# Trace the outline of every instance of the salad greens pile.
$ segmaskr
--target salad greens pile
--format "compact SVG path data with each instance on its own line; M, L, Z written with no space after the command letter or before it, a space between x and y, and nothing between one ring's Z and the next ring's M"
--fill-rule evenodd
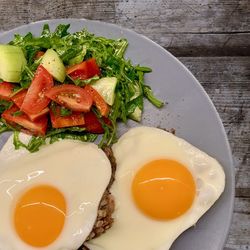
M147 98L152 104L159 108L163 106L163 102L157 99L149 86L144 83L144 74L151 72L150 68L138 65L134 66L131 61L124 58L125 52L129 42L124 38L115 40L103 37L99 37L90 33L85 29L71 34L68 30L70 25L61 24L56 28L54 32L51 31L48 24L45 24L40 37L34 37L31 32L23 36L16 34L13 40L8 44L18 46L23 50L27 63L21 74L21 79L15 90L17 93L21 89L27 89L31 83L35 72L41 61L35 57L36 53L51 48L57 52L65 66L72 65L79 63L90 58L95 58L101 70L101 77L116 77L117 81L114 104L111 107L108 118L112 121L109 125L101 121L104 129L104 133L100 142L99 146L110 145L116 141L117 122L121 121L126 123L128 119L133 118L132 114L136 111L143 112L143 97ZM98 136L88 132L82 127L71 127L56 129L49 124L49 126L45 137L41 137L33 136L27 145L23 143L19 140L17 129L11 126L1 119L0 126L0 133L11 130L14 130L14 144L16 148L25 147L31 152L37 151L39 147L47 142L52 143L60 139L69 138L84 141L95 141ZM66 76L65 82L74 84L80 86L90 84L98 79L98 76L85 80L73 80L70 76ZM10 106L10 102L2 100L0 103L0 114ZM95 107L91 110L101 119L101 115ZM70 111L66 109L61 111L61 115L67 115ZM140 117L135 120L141 121Z

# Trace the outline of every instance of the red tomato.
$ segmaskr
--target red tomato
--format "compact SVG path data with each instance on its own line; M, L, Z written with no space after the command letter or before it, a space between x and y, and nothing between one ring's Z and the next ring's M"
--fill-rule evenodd
M21 107L25 97L27 93L27 90L23 89L25 90L23 90L19 92L15 95L11 97L11 99L19 108ZM42 116L48 113L49 113L49 109L47 106L46 108L41 111L41 112L34 114L27 114L31 121L35 121L36 120Z
M34 59L37 60L42 57L42 56L46 53L42 51L38 51L35 55Z
M40 112L36 114L28 115L28 117L29 117L31 121L35 121L39 119L41 117L45 115L50 111L48 107L47 107Z
M83 113L76 112L72 112L72 114L67 116L60 116L60 108L58 105L54 111L50 110L50 117L53 129L54 128L60 128L73 126L77 126L84 125L85 123Z
M92 58L72 66L67 69L67 74L74 79L78 79L85 80L92 77L96 75L100 75L100 73L101 73L98 65L97 64L95 59L93 58Z
M47 97L61 105L66 107L74 111L81 112L87 112L89 111L91 106L92 106L92 99L90 95L82 88L78 86L76 86L72 84L65 84L61 85L55 86L51 89L46 94Z
M86 127L87 131L93 133L101 134L104 133L104 130L101 123L96 116L92 111L88 112L89 113L84 114L85 123L84 127ZM109 119L105 117L102 117L103 121L108 125L111 125L111 123Z
M35 121L32 122L27 115L23 113L19 115L14 115L15 112L20 111L18 107L15 105L13 105L10 109L6 110L2 113L2 118L6 120L8 123L12 124L14 123L19 125L26 129L28 129L31 134L36 135L42 135L42 136L46 134L47 124L47 117L45 116L41 117L39 120Z
M95 105L98 109L100 112L102 116L107 116L109 112L109 108L108 104L107 104L99 93L93 88L89 85L86 85L84 88L89 94L92 98Z
M27 91L28 90L24 89L22 90L13 96L11 98L12 102L13 101L20 109L22 105L25 97L27 93Z
M11 95L15 86L15 85L8 82L1 82L0 85L0 99L6 100L10 100Z
M21 107L21 110L27 114L31 115L36 114L40 112L45 108L46 108L50 101L50 99L45 96L45 93L53 87L53 79L52 77L45 68L41 65L40 65L37 70L34 77L32 82L24 99L23 103Z
M91 58L87 60L86 59L87 68L88 76L89 76L88 78L92 77L96 75L100 75L101 73L100 69L95 59L96 58Z

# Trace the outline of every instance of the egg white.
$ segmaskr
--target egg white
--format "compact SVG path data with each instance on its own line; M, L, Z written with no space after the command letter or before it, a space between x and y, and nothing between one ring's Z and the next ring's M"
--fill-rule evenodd
M28 245L21 240L15 231L13 224L13 212L16 201L24 190L37 185L46 184L53 186L60 190L66 199L67 207L67 213L63 230L60 235L51 245L38 249L54 250L67 250L78 249L85 240L91 231L96 220L99 203L111 177L111 166L109 161L103 151L94 144L68 140L63 140L50 145L43 146L38 152L32 154L24 150L15 150L13 144L13 138L11 137L2 149L0 153L0 198L1 202L0 211L1 216L0 231L0 250L32 250L37 249ZM22 139L26 140L30 137L22 135Z
M89 242L88 246L92 250L96 249L109 250L150 250L154 249L161 250L165 250L169 249L175 239L184 231L195 224L202 215L210 208L223 192L225 184L225 176L222 166L214 159L182 139L170 133L156 128L146 127L137 127L124 134L113 147L113 150L117 163L116 179L110 191L114 196L116 202L116 206L114 214L114 223L111 229L99 237ZM173 159L185 165L192 174L196 185L196 195L192 206L186 213L175 219L164 221L155 220L146 216L139 211L134 203L131 193L131 183L137 171L145 164L155 159Z

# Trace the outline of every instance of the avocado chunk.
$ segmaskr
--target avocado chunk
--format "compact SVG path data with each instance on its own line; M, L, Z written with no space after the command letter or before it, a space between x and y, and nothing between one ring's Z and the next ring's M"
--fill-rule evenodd
M64 82L66 74L66 71L62 61L57 53L52 49L48 49L44 55L43 56L41 63L46 70L58 81L62 83L63 82Z
M103 77L92 84L91 86L102 96L106 103L112 106L114 102L115 96L115 90L117 82L117 78L115 77Z
M21 74L23 70L27 63L23 52L21 48L11 45L6 45L0 44L0 78L5 81L10 82L19 82L21 77Z

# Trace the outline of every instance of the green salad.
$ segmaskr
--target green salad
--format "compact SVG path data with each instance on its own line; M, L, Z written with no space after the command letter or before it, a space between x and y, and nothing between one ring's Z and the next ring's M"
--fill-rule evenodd
M24 36L16 34L10 44L0 44L0 125L0 134L6 131L14 131L14 144L16 148L24 147L31 152L37 151L41 145L54 142L60 139L74 139L84 141L94 141L101 135L99 146L110 145L117 140L117 126L118 122L126 123L129 118L140 123L142 117L144 98L148 99L152 104L159 108L163 107L163 102L157 99L153 94L151 89L144 81L144 74L151 72L150 68L132 64L130 60L125 59L124 55L129 42L125 39L112 39L96 36L85 29L74 33L68 31L70 25L60 24L54 32L50 31L49 25L45 24L39 38L29 33ZM19 138L20 131L33 135L28 144L24 144Z

